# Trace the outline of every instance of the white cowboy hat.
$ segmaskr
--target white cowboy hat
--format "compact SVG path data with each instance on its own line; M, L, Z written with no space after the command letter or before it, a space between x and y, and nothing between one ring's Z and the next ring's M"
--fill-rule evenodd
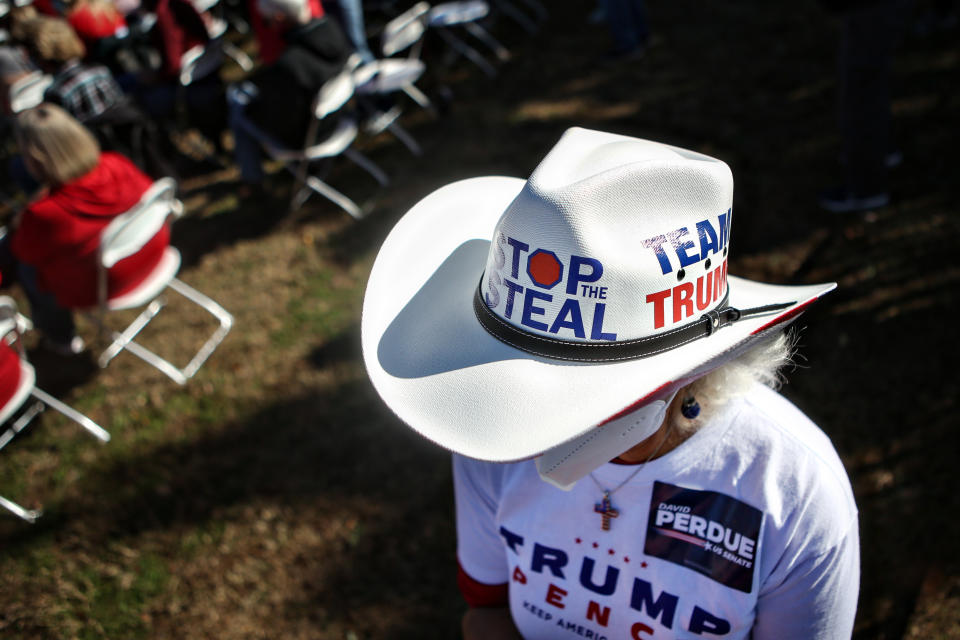
M727 275L733 179L726 163L697 153L649 141L583 129L569 129L528 179L485 177L454 182L425 197L400 220L380 248L367 285L362 317L362 349L369 376L384 401L410 427L443 447L476 459L505 463L560 451L564 460L590 454L588 444L598 428L658 399L666 404L679 387L744 351L764 334L782 326L835 285L785 286L763 284ZM643 427L608 460L650 435L660 422Z

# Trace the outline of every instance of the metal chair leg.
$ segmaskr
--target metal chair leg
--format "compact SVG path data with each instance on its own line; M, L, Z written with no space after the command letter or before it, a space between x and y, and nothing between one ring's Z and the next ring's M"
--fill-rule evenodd
M344 150L343 155L364 169L374 177L381 186L387 186L390 182L389 177L375 164L364 155L352 148L348 148Z
M510 52L485 29L474 21L463 25L466 30L472 35L489 47L500 61L504 62L509 60L511 56Z
M418 156L422 156L422 149L413 137L401 126L395 122L391 122L386 128L403 144L408 148L413 155Z
M308 186L319 194L325 197L336 204L353 217L358 220L363 218L364 214L358 205L352 200L324 182L313 176L308 176L306 181Z
M101 368L106 368L110 361L129 345L139 333L160 311L166 303L163 298L158 297L149 303L133 322L122 333L114 332L110 335L114 340L100 355L98 363ZM106 330L106 324L102 315L96 319L102 331Z
M6 509L27 522L33 524L42 515L42 511L38 510L28 510L13 502L1 496L0 497L0 506Z
M485 73L492 78L497 75L496 69L475 49L467 44L460 38L456 36L446 29L438 27L437 31L441 36L453 50L467 58L473 62Z
M406 94L421 107L431 112L432 115L436 116L436 111L430 99L417 87L411 83L402 88L403 92Z
M525 14L516 7L512 3L501 0L496 3L496 7L509 17L519 24L522 28L532 35L538 34L539 29L538 25Z
M229 332L233 325L234 317L215 301L174 277L167 286L204 309L218 320L219 326L191 359L185 367L180 368L133 340L136 336L165 305L159 298L152 301L123 333L113 332L113 343L100 355L99 364L104 368L120 351L125 350L159 370L180 385L184 385L199 369Z
M209 338L186 366L180 372L188 379L194 375L231 330L234 320L233 316L220 305L212 299L176 278L173 278L168 286L201 307L216 318L220 324L213 335Z
M86 430L92 435L102 442L108 442L110 439L110 434L105 430L87 417L38 388L34 387L31 391L31 395L47 405L78 424Z

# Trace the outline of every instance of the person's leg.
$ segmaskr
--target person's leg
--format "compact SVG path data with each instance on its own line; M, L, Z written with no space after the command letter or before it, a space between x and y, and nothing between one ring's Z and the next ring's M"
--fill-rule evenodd
M75 328L71 311L64 309L58 305L53 295L40 289L37 283L36 269L32 266L19 262L17 266L18 279L30 305L31 319L35 327L43 333L45 337L57 347L63 347L68 350L77 351L71 348L73 342L76 337Z
M234 139L234 158L241 172L241 177L244 183L260 183L264 176L261 153L260 142L251 134L251 126L244 114L245 107L256 94L256 87L248 82L241 85L233 85L228 88L227 93L228 123Z
M362 0L337 0L338 12L345 32L356 50L360 55L364 63L372 62L375 57L369 48L366 36Z

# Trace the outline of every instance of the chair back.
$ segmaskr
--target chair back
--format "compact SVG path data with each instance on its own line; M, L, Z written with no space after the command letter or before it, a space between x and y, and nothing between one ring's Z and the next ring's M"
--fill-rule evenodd
M0 296L0 341L6 341L7 336L14 331L17 335L14 338L19 338L18 313L16 305L12 298L8 296Z
M100 257L100 264L104 269L108 269L124 258L133 255L149 242L167 222L170 217L179 217L182 213L182 204L176 197L176 183L172 178L166 177L155 182L143 195L140 200L132 209L114 218L101 234L99 251Z
M430 26L452 26L477 21L487 16L490 9L489 4L484 0L465 0L441 3L430 9L428 22Z
M354 84L352 71L349 66L325 82L319 91L314 101L313 110L316 120L320 120L342 108L354 94Z
M182 55L179 78L180 84L185 87L195 82L218 72L223 65L224 57L222 42L218 39L213 39L204 44L193 46Z
M12 113L19 113L43 103L45 91L53 82L52 76L44 74L40 71L36 71L15 82L9 89L9 99Z
M410 47L421 40L426 30L426 23L430 9L429 2L419 2L409 9L386 24L381 36L381 49L385 57L391 56Z

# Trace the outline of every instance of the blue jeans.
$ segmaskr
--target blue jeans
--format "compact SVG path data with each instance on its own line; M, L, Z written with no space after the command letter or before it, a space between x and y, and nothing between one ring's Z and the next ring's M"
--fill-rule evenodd
M362 0L337 0L336 4L341 22L350 41L365 63L373 61L375 57L368 47L366 36Z

